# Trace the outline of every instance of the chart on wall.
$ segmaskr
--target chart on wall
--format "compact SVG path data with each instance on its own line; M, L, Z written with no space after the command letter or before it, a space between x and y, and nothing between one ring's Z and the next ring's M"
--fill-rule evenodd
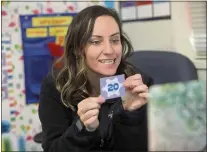
M158 0L151 0L149 1L124 1L120 2L120 8L121 18L123 22L138 21L151 20L170 19L171 17L171 6L170 1L166 0L162 1Z
M24 15L20 16L20 20L21 26L23 47L24 61L25 82L26 92L25 91L26 97L26 102L27 104L39 102L40 86L43 79L52 68L53 63L63 54L63 50L64 38L67 33L68 27L76 13L65 13L63 14L39 15Z

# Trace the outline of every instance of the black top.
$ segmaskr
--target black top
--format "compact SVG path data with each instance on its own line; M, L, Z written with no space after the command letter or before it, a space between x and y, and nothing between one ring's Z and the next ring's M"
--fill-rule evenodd
M137 110L132 112L126 111L122 108L121 98L106 100L102 105L100 109L99 115L99 119L100 123L98 129L93 132L89 132L84 129L80 130L77 125L77 121L79 120L77 113L66 107L61 103L60 94L56 89L53 78L50 73L43 81L41 88L39 108L39 117L42 125L43 133L43 141L42 146L45 152L68 152L91 151L100 151L104 150L109 151L147 151L147 115L146 105ZM152 83L152 79L145 75L139 72L142 76L143 82L149 87Z

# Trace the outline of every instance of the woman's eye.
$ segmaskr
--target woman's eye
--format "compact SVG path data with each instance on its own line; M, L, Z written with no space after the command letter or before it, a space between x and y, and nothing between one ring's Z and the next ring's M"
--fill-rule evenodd
M97 40L93 40L89 42L92 44L97 45L101 43L102 42Z
M118 39L113 39L112 42L116 44L119 43L120 40Z

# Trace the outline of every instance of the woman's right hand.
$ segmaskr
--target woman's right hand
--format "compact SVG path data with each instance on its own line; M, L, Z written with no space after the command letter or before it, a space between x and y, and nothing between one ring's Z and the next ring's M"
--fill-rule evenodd
M99 122L98 118L99 114L99 110L101 106L102 102L103 104L105 100L103 97L99 96L100 97L90 97L83 100L78 104L78 109L77 114L78 114L81 121L84 125L88 131L94 131L99 126Z

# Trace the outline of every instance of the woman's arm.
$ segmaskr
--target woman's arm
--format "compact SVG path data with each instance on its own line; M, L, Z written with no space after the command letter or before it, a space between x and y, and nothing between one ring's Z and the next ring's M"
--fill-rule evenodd
M148 145L148 139L147 120L147 105L144 105L138 109L134 111L125 111L123 108L122 103L120 100L119 104L116 109L119 109L116 115L116 117L114 121L114 139L117 147L116 148L120 150L128 150L137 151L141 150L143 151L147 151ZM143 82L145 84L149 87L153 84L153 80L149 77L145 75L142 74Z
M73 118L72 114L72 110L63 106L63 105L60 101L60 93L56 90L53 79L51 75L49 75L44 79L42 83L40 96L39 113L39 117L42 124L43 134L43 139L42 146L45 152L57 152L82 151L89 150L95 144L97 140L98 135L97 137L98 132L97 131L91 132L89 132L84 129L80 130L80 129L77 125L78 118Z

